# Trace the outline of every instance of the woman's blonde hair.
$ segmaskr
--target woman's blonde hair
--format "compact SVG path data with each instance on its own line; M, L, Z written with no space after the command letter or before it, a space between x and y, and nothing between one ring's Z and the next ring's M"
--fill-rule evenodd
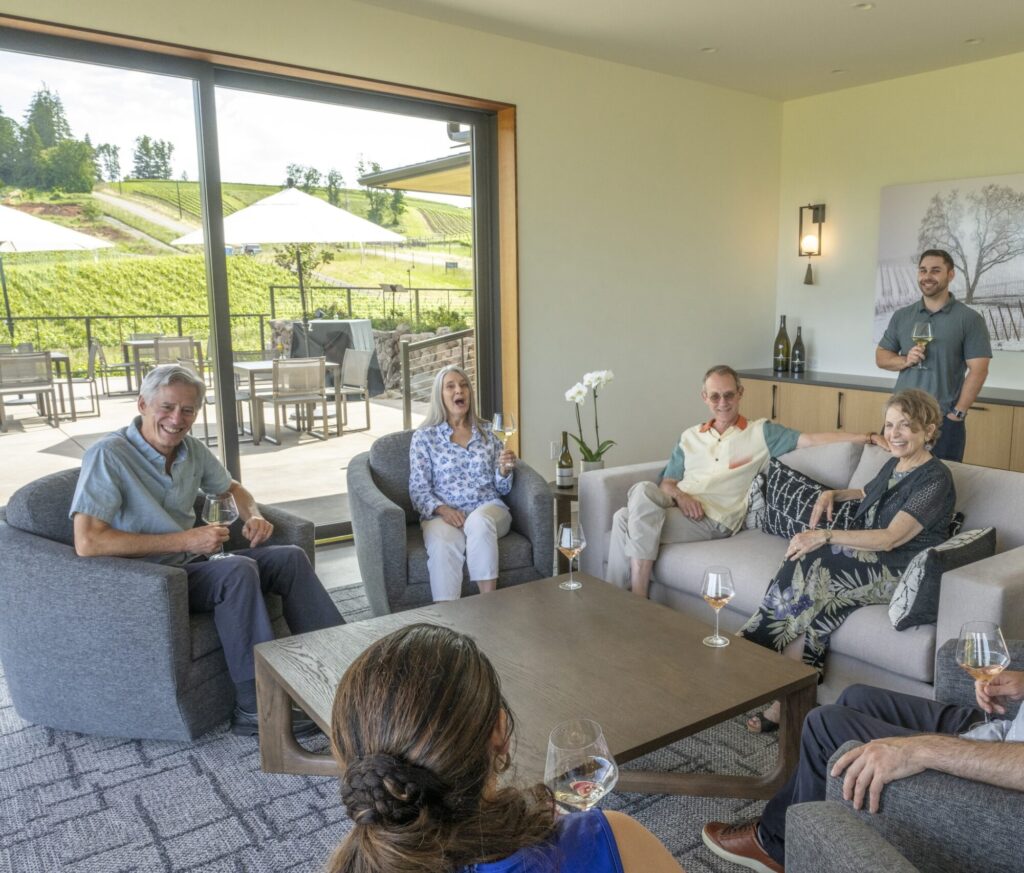
M331 858L329 873L442 873L509 856L521 848L541 843L553 833L553 807L551 795L540 785L530 791L496 786L496 775L509 767L508 755L495 750L494 733L503 710L506 714L506 749L514 727L495 669L470 637L445 627L414 623L375 642L354 661L343 676L334 699L331 730L332 750L341 770L341 796L354 826Z
M891 396L886 404L885 411L896 406L904 413L910 422L911 430L915 432L923 431L927 434L930 427L934 426L935 430L928 438L928 444L933 445L938 439L942 423L942 414L937 402L930 394L918 389L905 389Z

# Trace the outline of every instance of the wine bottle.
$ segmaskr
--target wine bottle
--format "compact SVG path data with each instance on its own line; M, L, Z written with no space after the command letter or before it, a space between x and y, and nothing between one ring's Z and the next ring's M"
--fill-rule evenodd
M556 472L556 487L561 488L571 488L573 485L573 460L568 448L568 435L563 430L561 450L557 461Z
M791 360L791 373L794 375L801 375L805 373L806 367L806 352L802 337L802 327L798 325L797 332L797 336L792 349Z
M786 315L780 316L780 325L779 330L775 338L773 348L773 369L775 373L785 373L789 372L790 366L790 342L786 327Z

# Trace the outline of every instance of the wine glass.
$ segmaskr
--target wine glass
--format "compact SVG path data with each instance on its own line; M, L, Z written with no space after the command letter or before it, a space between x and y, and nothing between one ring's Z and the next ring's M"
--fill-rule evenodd
M932 326L931 322L920 322L913 325L912 338L915 344L925 350L928 344L933 340ZM913 366L918 369L929 369L920 361Z
M999 626L993 622L976 621L966 623L962 626L958 640L956 652L956 662L974 679L981 682L984 687L1010 665L1010 658L1006 644ZM989 713L985 712L984 717L985 724L990 721Z
M734 596L734 588L730 570L722 566L711 566L706 569L704 576L702 588L702 595L705 600L715 611L715 635L704 638L703 644L710 647L724 647L730 644L729 639L719 634L719 612Z
M233 496L229 493L218 495L206 495L201 518L208 524L214 525L229 526L240 516ZM230 557L230 553L225 552L222 543L218 552L211 554L207 559L214 560Z
M514 436L517 431L517 426L515 416L511 414L495 413L492 419L492 433L500 440L503 450L507 447L508 441Z
M597 722L589 719L576 719L561 723L552 730L549 738L545 770L545 783L551 790L558 805L567 812L588 810L598 803L617 784L618 768L610 752L601 727Z
M558 550L565 556L569 563L569 579L561 583L559 587L566 590L574 590L581 588L581 583L573 577L573 560L577 558L586 545L586 540L581 524L564 523L559 526L557 544Z

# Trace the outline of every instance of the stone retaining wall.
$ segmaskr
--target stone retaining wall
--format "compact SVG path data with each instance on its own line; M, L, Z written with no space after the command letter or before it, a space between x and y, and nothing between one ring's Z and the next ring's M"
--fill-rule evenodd
M427 400L434 375L440 368L449 364L463 365L461 348L465 348L465 367L475 385L475 337L470 336L463 340L455 339L426 349L410 352L411 380L414 400ZM373 330L374 343L385 387L389 390L401 391L402 384L400 341L407 339L413 342L429 339L453 332L447 327L441 327L435 332L409 333L409 325L399 325L394 331Z

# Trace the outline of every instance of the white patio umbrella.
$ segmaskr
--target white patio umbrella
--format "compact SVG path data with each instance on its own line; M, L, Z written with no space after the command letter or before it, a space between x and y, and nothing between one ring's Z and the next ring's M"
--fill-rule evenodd
M2 253L47 251L91 250L112 247L110 243L38 218L18 210L0 205L0 284L2 288L7 326L12 339L14 334L13 320L3 266Z
M403 242L404 237L294 188L286 188L224 218L224 235L226 243L242 245L249 243L282 244L317 244ZM308 318L301 253L297 253L297 269L304 325L308 328ZM173 241L173 245L201 245L204 241L201 230L196 230Z

